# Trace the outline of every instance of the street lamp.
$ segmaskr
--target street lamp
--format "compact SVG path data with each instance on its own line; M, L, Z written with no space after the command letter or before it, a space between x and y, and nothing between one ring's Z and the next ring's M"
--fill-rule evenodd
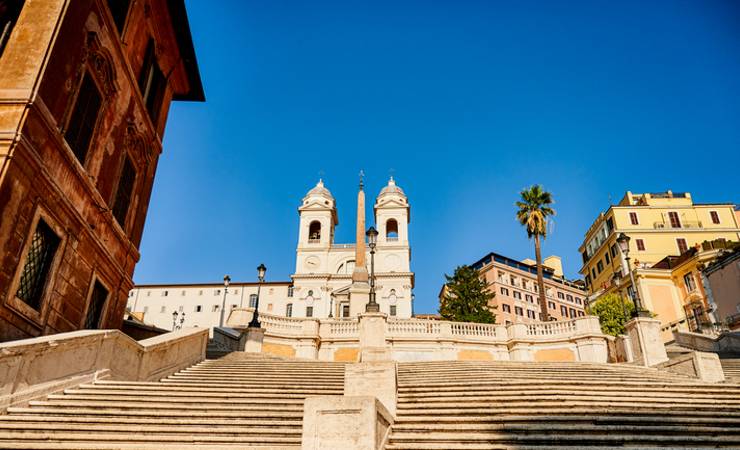
M220 318L220 327L224 327L225 310L226 296L228 291L228 287L230 283L230 279L231 280L229 275L225 275L223 279L224 289L224 293L222 303Z
M376 229L371 226L366 233L368 240L368 244L370 249L371 263L370 286L369 301L366 306L366 312L379 312L379 306L376 301L374 267L374 256L378 233Z
M648 316L647 312L643 310L641 302L635 281L634 275L630 265L629 248L630 237L624 233L620 233L616 240L619 247L626 261L627 270L630 276L632 287L632 294L635 310L632 315L635 317L646 317Z
M259 312L258 314L261 286L264 281L266 270L265 264L260 264L257 269L258 273L258 279L259 281L256 301L252 319L247 327L254 328L262 328L259 320Z

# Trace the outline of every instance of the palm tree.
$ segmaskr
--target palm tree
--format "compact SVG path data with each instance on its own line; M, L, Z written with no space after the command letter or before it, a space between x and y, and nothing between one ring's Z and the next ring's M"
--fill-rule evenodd
M516 218L526 228L529 239L534 238L537 269L537 277L540 308L542 321L549 321L549 317L545 293L544 281L542 265L541 246L540 238L545 239L547 232L548 216L555 216L555 211L550 206L553 202L551 193L544 190L541 185L534 185L520 192L521 200L516 202L517 209Z

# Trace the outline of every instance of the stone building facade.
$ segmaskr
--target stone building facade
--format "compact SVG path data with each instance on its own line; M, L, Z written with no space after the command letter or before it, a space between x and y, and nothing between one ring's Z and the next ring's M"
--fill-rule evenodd
M13 0L1 4L13 7L0 10L0 127L0 342L84 328L120 328L132 278L154 178L170 102L174 100L203 101L204 97L183 0Z

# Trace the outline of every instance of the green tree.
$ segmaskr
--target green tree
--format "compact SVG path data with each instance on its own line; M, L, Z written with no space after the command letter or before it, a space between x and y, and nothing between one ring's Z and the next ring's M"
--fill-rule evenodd
M586 310L588 314L595 315L599 317L602 332L609 335L616 336L625 332L625 325L631 318L634 307L633 303L628 299L618 294L611 293L600 297L589 305Z
M491 310L488 303L495 295L488 289L488 283L481 279L477 271L471 267L463 265L456 268L452 276L445 274L446 281L445 292L441 301L439 312L442 317L452 321L486 323L495 323L495 315Z
M541 244L541 239L546 238L549 217L555 215L555 210L549 206L554 203L550 192L544 191L541 185L534 185L525 189L520 192L521 200L516 202L517 209L516 216L517 220L525 227L529 238L534 239L537 270L537 276L540 310L541 308L541 320L545 321L549 321L549 316L546 298L542 265Z

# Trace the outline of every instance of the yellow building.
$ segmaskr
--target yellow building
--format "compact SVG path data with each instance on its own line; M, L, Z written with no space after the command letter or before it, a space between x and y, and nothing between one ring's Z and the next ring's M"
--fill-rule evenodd
M632 288L626 264L615 240L621 232L630 237L629 254L638 292L645 308L653 312L663 324L666 340L670 339L670 329L695 329L700 323L713 321L707 314L713 310L707 302L700 268L714 258L727 241L740 241L740 228L733 204L704 204L694 203L689 193L658 193L634 194L628 191L620 202L599 215L589 229L579 250L582 254L583 264L580 273L584 274L591 300L607 292L624 291L626 296Z

